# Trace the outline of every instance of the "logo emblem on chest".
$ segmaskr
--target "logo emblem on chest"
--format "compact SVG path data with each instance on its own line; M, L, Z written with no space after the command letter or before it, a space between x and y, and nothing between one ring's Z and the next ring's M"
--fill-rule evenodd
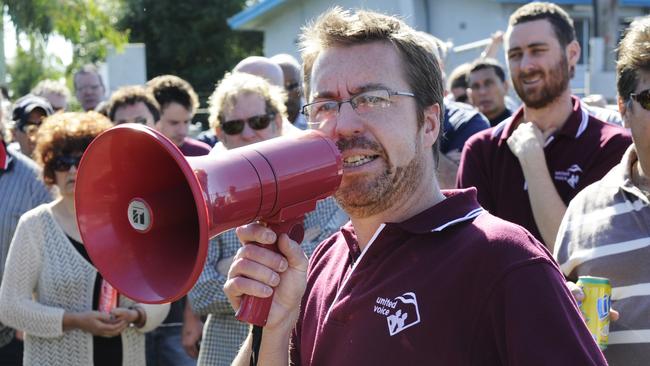
M420 321L420 317L416 295L412 292L408 292L394 298L377 297L374 307L374 312L383 316L386 317L389 335L392 336L402 331L419 323Z
M554 179L557 181L565 181L571 188L575 189L583 172L581 168L577 164L573 164L565 171L555 171Z

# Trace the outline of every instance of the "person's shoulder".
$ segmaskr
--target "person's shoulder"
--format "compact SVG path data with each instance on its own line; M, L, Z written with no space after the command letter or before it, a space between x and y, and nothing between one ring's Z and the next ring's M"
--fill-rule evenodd
M12 167L17 171L24 172L28 172L32 175L38 176L40 174L41 170L40 166L30 158L20 152L16 151L12 151L8 149L7 152L13 161L14 166Z
M506 120L494 127L491 127L480 131L474 134L468 138L465 144L469 149L474 149L478 148L487 149L492 149L498 146L502 131L505 127Z
M479 124L482 126L489 127L489 121L477 110L472 106L468 104L453 101L451 102L445 103L445 119L453 129L457 129L466 124Z
M589 125L587 130L597 135L602 143L622 143L629 145L632 141L630 132L623 127L606 122L592 115L589 115Z
M539 261L550 262L551 255L541 242L534 238L533 235L524 228L518 225L502 219L486 212L477 217L474 221L471 229L476 231L472 234L475 240L474 248L475 254L491 262L495 265L500 266L505 268L522 263L533 261Z
M342 230L348 230L351 224L349 222L340 230L335 232L326 239L317 245L313 253L310 258L309 263L310 270L321 262L329 260L329 258L337 257L341 255L342 251L348 252L347 244Z
M207 144L198 140L189 137L185 139L183 146L186 150L190 150L193 152L197 153L197 155L205 155L209 153L211 149L211 147Z
M51 207L52 203L43 203L27 211L20 216L19 222L28 223L34 223L45 219L51 216Z

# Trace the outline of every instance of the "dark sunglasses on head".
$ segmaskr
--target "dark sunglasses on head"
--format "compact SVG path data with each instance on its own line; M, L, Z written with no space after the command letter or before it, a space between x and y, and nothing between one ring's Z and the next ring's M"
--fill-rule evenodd
M58 156L54 161L53 169L56 171L63 172L69 171L72 165L78 168L82 156L77 157L67 156Z
M639 93L634 93L630 94L630 98L638 102L642 107L643 108L647 110L650 110L650 88Z
M240 119L227 121L221 124L221 128L223 132L229 135L233 135L240 134L244 129L244 124L248 123L249 127L254 130L260 130L264 129L268 127L275 117L275 113L270 113L263 115L253 116L246 119Z

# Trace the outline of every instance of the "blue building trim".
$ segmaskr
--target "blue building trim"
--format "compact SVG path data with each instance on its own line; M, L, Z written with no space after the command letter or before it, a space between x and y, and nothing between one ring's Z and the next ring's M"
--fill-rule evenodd
M631 6L646 7L650 7L650 1L648 0L619 0L619 5L624 6Z
M552 2L557 4L560 5L592 5L592 0L553 0ZM521 4L528 3L531 1L523 0L496 0L496 2L501 3L506 3Z
M286 0L263 0L258 3L236 14L228 19L227 22L231 29L240 29L246 24L263 15L269 12L269 11L286 2Z

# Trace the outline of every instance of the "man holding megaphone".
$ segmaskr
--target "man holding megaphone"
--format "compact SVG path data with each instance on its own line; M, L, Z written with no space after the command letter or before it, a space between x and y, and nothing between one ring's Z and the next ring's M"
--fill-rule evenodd
M335 7L306 28L301 36L307 104L302 109L309 123L336 142L343 160L343 177L335 197L352 221L318 247L308 263L302 248L285 234L278 235L279 254L256 245L245 245L234 258L224 290L235 310L241 308L243 296L267 298L275 291L264 332L246 341L234 364L247 365L252 352L254 362L266 365L374 365L405 364L475 365L482 364L606 365L605 360L587 330L554 260L541 244L520 227L492 216L477 204L475 188L442 192L434 176L440 139L443 92L440 68L426 44L411 28L395 18L367 11L347 12ZM241 242L274 243L277 234L261 224L250 224L236 230Z
M228 73L219 83L210 100L210 122L220 142L211 151L210 156L217 156L229 150L278 137L283 134L283 119L286 118L285 93L280 87L272 85L261 77L241 72ZM187 295L194 312L207 318L198 358L198 365L230 365L248 332L248 325L238 321L233 312L223 291L223 286L227 278L228 269L240 245L233 228L211 239L205 266L195 286ZM310 255L318 243L336 231L347 221L347 217L330 197L318 203L315 210L306 215L304 224L306 233L302 248Z

